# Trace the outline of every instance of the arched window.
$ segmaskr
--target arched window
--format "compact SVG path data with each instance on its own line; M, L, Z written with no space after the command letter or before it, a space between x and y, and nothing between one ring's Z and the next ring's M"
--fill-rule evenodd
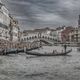
M31 40L31 37L28 38Z
M32 38L33 39L34 39L33 35Z
M24 41L26 41L26 38L24 38Z
M46 35L45 38L46 39L47 39Z
M37 38L37 36L34 37Z
M27 39L28 40L29 40L28 36Z
M44 38L44 36L41 37Z

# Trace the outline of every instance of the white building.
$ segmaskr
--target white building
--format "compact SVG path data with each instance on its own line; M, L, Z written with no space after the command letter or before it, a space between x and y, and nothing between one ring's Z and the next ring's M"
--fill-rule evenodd
M32 41L33 40L38 40L42 38L47 39L53 39L53 36L50 35L51 31L49 28L42 28L44 29L40 29L30 30L24 30L23 33L21 41L28 42Z
M62 31L65 29L60 29L58 30L57 31L58 37L58 41L62 42L62 36L61 38Z
M19 38L19 31L20 29L18 25L18 21L14 18L11 16L10 17L10 27L9 25L10 29L10 41L17 42L18 42Z
M66 28L64 27L59 27L55 29L53 29L51 30L51 34L53 37L55 41L57 41L61 42L62 40L61 35L62 31Z
M9 35L9 27L10 21L9 12L6 7L1 3L3 2L0 2L0 39L9 40L10 36Z
M27 42L31 41L32 38L33 40L36 36L36 40L38 37L38 33L31 30L25 30L27 31L23 31L22 38L21 37L22 41Z
M55 29L51 30L51 36L53 36L54 40L57 41L58 41L58 34L57 30L53 30Z

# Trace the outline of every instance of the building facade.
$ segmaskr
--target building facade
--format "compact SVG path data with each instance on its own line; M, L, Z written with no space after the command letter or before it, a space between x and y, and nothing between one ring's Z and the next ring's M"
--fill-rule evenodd
M10 21L9 12L5 6L5 5L2 4L2 2L0 2L0 39L9 40L10 37L9 32L9 27Z
M67 27L62 31L61 36L63 44L65 42L70 42L71 40L71 34L72 32L73 34L74 28L70 26L68 27Z
M70 33L70 41L76 43L76 42L80 43L80 28L78 26L77 29L76 27L74 31Z
M51 34L49 35L53 36L54 40L57 41L58 41L58 34L57 30L52 29L51 32Z
M29 30L24 30L22 36L21 41L25 42L29 42L33 40L38 40L42 38L45 39L53 39L53 36L51 34L51 29L47 28L43 28L41 29Z
M10 15L10 26L9 24L10 30L10 41L14 42L18 42L19 40L19 33L20 29L18 25L18 21Z
M62 36L61 38L62 31L66 28L64 27L59 27L55 29L52 29L51 32L52 37L53 35L54 40L58 42L62 42Z

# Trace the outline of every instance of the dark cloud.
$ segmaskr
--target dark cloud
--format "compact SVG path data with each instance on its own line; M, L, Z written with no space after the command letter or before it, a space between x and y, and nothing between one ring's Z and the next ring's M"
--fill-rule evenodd
M80 10L80 0L2 0L2 2L4 2L7 7L12 15L13 15L18 19L22 29L29 29L43 27L55 27L55 26L57 27L61 25L70 25L77 26L78 14L79 16Z

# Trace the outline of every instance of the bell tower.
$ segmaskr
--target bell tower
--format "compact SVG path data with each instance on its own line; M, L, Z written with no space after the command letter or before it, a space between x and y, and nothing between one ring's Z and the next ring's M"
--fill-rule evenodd
M80 29L80 14L79 17L78 22L78 26Z

